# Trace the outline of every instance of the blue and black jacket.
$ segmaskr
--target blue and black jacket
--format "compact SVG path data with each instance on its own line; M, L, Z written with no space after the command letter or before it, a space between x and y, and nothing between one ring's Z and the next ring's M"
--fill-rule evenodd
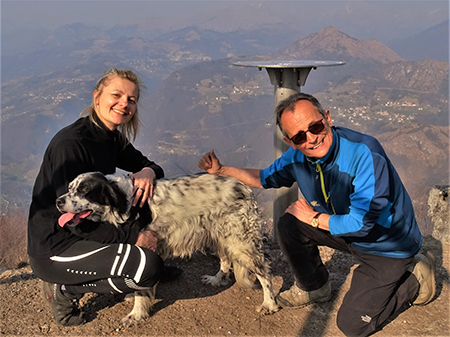
M269 167L261 171L261 183L264 188L290 187L296 181L304 197L317 212L330 214L329 227L331 235L342 237L356 249L378 255L396 258L406 258L415 255L419 250L422 243L422 236L416 222L412 202L395 169L378 141L373 137L340 127L333 127L333 143L327 155L317 160L306 157L301 151L290 148Z

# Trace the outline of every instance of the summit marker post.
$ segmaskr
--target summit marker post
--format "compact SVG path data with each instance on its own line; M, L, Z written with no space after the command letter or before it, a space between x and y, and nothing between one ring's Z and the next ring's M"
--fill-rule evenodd
M263 67L267 70L271 83L274 87L274 108L278 103L292 95L301 91L300 88L305 85L308 76L311 70L320 67L326 67L344 65L346 62L334 61L316 61L308 60L286 61L281 60L267 61L244 61L232 63L234 66L249 67L256 67L261 71ZM290 188L285 188L275 189L274 193L273 212L273 220L274 224L273 231L273 237L275 241L277 236L275 223L284 213L287 207L298 199L298 188L296 183ZM288 145L284 142L282 133L275 124L274 127L274 159L278 158L288 149Z

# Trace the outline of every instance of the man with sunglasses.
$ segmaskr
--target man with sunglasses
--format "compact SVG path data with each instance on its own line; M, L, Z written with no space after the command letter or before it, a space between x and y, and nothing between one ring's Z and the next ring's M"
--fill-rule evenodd
M277 296L277 303L283 307L301 307L314 302L325 302L331 299L331 286L328 272L321 260L318 246L323 245L352 254L359 262L359 266L354 270L351 285L337 314L337 325L347 336L366 336L378 330L390 316L403 307L409 305L424 305L431 301L435 294L435 273L434 258L431 253L421 254L422 236L416 222L411 201L395 169L380 144L375 138L341 127L333 127L330 112L322 107L315 97L299 92L279 103L275 110L277 124L290 148L267 169L244 169L222 165L212 150L201 158L198 166L211 174L232 176L254 188L271 188L290 187L296 181L303 196L291 205L277 223L279 245L290 266L295 278L294 286Z

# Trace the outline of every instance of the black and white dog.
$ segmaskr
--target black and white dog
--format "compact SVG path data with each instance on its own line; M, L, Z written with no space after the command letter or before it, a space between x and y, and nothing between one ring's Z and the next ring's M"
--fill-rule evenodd
M254 287L254 283L249 280L249 274L254 273L263 287L264 301L258 311L265 313L273 313L279 309L275 301L268 260L264 259L262 247L261 223L254 196L250 188L234 178L205 174L199 174L172 179L163 179L155 181L153 197L149 204L152 215L152 220L148 228L158 233L158 244L156 252L164 259L171 257L189 257L196 251L204 251L207 247L217 253L220 259L220 271L214 276L202 276L202 282L216 286L226 284L232 267L237 283L245 287ZM81 174L69 184L69 191L57 199L57 207L63 214L61 221L66 222L70 219L75 224L84 218L94 221L110 222L118 226L129 219L133 195L133 187L131 178L124 174L104 175L98 172ZM155 288L135 293L135 302L133 310L122 320L125 325L133 325L149 316L148 312L155 297Z

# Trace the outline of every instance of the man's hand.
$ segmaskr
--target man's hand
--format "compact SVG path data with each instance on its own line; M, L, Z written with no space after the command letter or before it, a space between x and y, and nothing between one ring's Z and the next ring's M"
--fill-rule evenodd
M305 199L302 198L293 203L286 209L286 213L289 213L296 217L299 220L307 224L310 224L312 219L316 214L318 212L315 212Z
M209 151L211 152L205 154L201 159L199 162L198 167L206 171L210 174L220 174L220 172L223 166L215 155L214 150Z
M245 184L250 187L258 188L262 188L260 180L260 169L255 169L239 168L227 166L222 165L219 160L216 156L213 149L210 152L205 154L201 159L198 166L202 169L206 171L210 174L226 176L232 177L239 180Z
M308 203L305 199L302 198L291 204L286 210L286 212L294 216L299 220L309 225L310 225L313 218L317 213ZM320 229L329 231L329 223L330 215L321 213L319 219Z
M157 246L157 241L158 241L157 237L157 233L151 230L148 230L140 232L139 236L135 245L141 247L146 248L150 250L155 251Z

